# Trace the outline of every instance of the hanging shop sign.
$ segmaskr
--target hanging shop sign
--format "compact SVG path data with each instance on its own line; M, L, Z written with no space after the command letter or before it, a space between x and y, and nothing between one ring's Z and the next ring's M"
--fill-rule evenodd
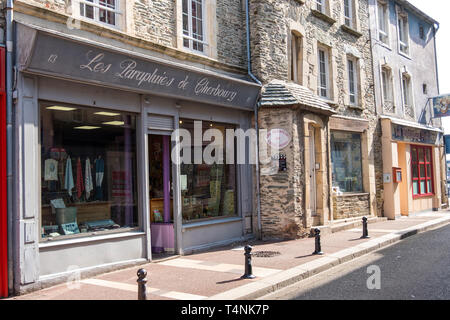
M434 113L434 117L445 117L450 116L450 94L446 94L448 95L443 95L436 97L432 99Z
M413 143L420 143L438 145L439 143L440 134L438 132L405 126L396 124L392 124L392 139L399 141Z
M207 72L194 71L185 67L164 61L158 61L131 56L115 51L69 40L38 31L34 39L34 44L23 66L23 70L29 72L48 75L73 80L117 87L145 93L181 98L194 101L251 110L254 108L260 90L260 86L250 82Z

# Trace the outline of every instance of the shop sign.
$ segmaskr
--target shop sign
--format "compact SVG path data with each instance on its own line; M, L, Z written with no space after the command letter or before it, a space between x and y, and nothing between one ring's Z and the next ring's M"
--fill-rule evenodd
M186 67L166 62L128 56L122 53L82 43L71 41L38 31L31 55L25 64L24 70L34 73L45 74L68 79L123 88L144 93L174 97L205 103L220 105L252 110L254 107L260 91L260 86L247 81L218 76L207 72L195 71Z
M434 117L445 117L450 116L450 94L446 94L448 95L443 95L436 97L432 99L434 113Z
M412 143L421 143L437 145L439 144L439 133L432 131L415 128L394 124L392 124L392 139L394 140Z

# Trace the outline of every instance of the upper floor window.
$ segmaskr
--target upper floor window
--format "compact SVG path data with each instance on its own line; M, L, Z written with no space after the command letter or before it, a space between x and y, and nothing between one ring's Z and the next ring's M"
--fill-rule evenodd
M403 102L404 110L405 114L412 118L414 118L414 107L413 102L412 91L411 78L409 74L403 72L402 77L402 88Z
M329 56L329 51L321 46L318 50L318 69L319 73L318 80L318 95L324 98L329 99L331 98L330 91L330 87Z
M398 20L398 24L399 44L399 51L405 54L409 54L409 33L408 28L409 30L408 22L407 18L403 15L399 15Z
M327 1L329 0L316 0L316 10L324 14L327 14Z
M378 1L377 4L378 10L378 37L379 41L384 42L382 43L388 44L389 40L389 35L388 31L389 27L389 16L388 5L386 2L382 1Z
M357 63L356 59L352 58L348 58L347 62L348 76L349 99L351 105L357 105L358 103L358 79L356 67L357 67Z
M203 0L182 0L183 31L183 46L190 49L201 52L204 52L205 41L204 28L204 4Z
M119 14L118 7L119 5L118 0L79 0L80 6L80 16L99 22L104 23L108 25L117 26L117 15Z
M347 27L353 28L354 26L353 9L354 11L354 0L344 0L344 22Z
M298 84L302 84L302 78L303 74L302 65L302 37L292 33L291 36L291 46L290 69L290 80Z
M394 101L393 94L393 84L392 71L390 68L383 66L381 70L382 89L383 101L383 109L388 112L391 113L395 113Z

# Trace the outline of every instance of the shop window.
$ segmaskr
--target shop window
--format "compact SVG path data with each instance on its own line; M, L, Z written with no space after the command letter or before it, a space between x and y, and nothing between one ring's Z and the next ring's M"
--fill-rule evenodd
M302 37L292 33L291 36L291 55L290 60L291 74L291 78L290 80L298 84L302 84L303 71L302 67L303 63L302 64L303 59L302 54Z
M378 1L377 3L378 25L378 40L387 45L389 44L389 12L388 3L385 1Z
M348 193L357 193L363 191L362 180L362 168L361 145L361 134L348 132L335 131L331 131L331 149L332 171L333 188L337 188L339 192Z
M432 147L416 146L411 146L411 155L412 177L413 196L417 197L422 196L428 196L434 194L433 185L433 175L432 152Z
M204 46L206 45L204 31L204 24L205 20L204 13L204 0L182 0L183 41L183 46L189 49L200 52L204 52Z
M189 131L191 135L191 147L183 147L186 148L191 148L191 154L192 158L190 163L181 163L181 176L182 214L184 223L209 219L237 216L237 198L236 179L237 169L235 164L227 164L226 144L219 141L209 141L203 142L201 149L202 153L209 144L214 143L218 143L220 148L223 149L223 161L216 161L212 164L206 164L204 160L199 164L194 164L195 147L194 146L194 120L181 119L180 122L180 129L185 129ZM203 134L209 129L219 130L225 138L227 129L235 129L235 126L212 122L202 122L202 130ZM184 148L183 153L187 151Z
M79 0L80 8L80 16L99 22L109 25L116 26L117 24L117 15L121 13L118 10L118 0Z
M136 116L128 113L98 109L47 103L41 103L40 109L41 179L41 232L42 240L55 239L63 239L91 235L94 231L98 234L125 231L138 227L137 192L136 159Z

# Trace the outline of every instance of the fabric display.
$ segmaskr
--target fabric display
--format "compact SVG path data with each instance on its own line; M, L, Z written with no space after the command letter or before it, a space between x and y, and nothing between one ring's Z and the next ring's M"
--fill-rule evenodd
M103 191L102 187L104 176L105 166L104 161L100 156L95 162L95 176L96 186L95 199L100 201L103 200Z
M69 195L72 196L72 190L75 186L74 183L72 165L72 161L70 157L69 156L66 162L66 166L64 184L64 189L67 190Z
M79 158L78 157L77 164L77 174L76 179L77 197L79 199L81 199L82 193L83 195L84 187L83 177L82 170L81 159Z
M88 199L90 198L90 194L94 189L93 181L92 179L91 166L90 159L88 158L86 159L85 168L85 185L86 199Z
M44 180L47 181L58 181L58 161L57 161L53 159L46 159L44 167L45 167L44 172Z

